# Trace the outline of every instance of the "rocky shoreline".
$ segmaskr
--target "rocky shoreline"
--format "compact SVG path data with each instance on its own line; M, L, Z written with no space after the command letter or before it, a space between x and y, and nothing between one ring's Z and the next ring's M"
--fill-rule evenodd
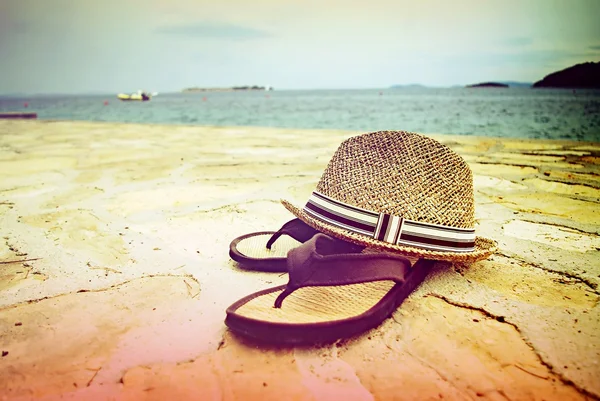
M228 243L238 235L259 230L275 230L292 217L279 202L280 197L304 203L339 143L356 132L235 127L226 128L75 122L16 121L0 121L0 233L0 394L9 400L102 399L134 400L195 399L243 400L316 399L378 400L397 399L448 399L583 400L600 398L600 307L600 143L431 135L463 155L473 170L479 235L497 239L500 250L488 260L467 266L438 263L426 281L384 324L358 337L321 347L289 348L251 343L228 332L223 323L225 307L251 292L285 283L285 275L244 271L227 257Z

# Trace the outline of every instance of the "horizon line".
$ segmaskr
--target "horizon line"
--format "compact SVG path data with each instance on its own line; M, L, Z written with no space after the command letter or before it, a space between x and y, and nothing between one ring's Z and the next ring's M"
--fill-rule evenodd
M469 84L433 85L414 83L408 84L394 84L384 87L326 87L288 88L272 89L264 92L299 91L334 90L379 90L400 89L403 87L419 87L431 89L443 89L466 88ZM80 92L18 92L0 93L0 97L37 96L60 96L95 95L99 96L104 95L111 96L115 96L119 93L129 93L126 91L117 92L109 91L84 91ZM476 85L482 83L492 82L497 83L527 85L533 85L533 82L510 81L502 81L484 81L473 84ZM159 94L182 94L186 88L177 90L151 91ZM197 87L204 89L229 89L235 86L215 87L207 87ZM251 90L259 92L261 90ZM187 87L191 89L196 87ZM243 90L235 92L244 92Z

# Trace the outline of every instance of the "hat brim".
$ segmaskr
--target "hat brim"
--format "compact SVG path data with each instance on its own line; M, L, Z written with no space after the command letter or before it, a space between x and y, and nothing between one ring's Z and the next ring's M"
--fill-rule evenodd
M413 247L389 243L381 241L356 233L346 230L340 228L312 217L303 210L282 199L281 202L285 208L298 218L315 229L331 236L360 245L387 252L392 252L414 257L445 261L465 263L472 263L477 261L486 259L497 250L497 243L490 239L482 237L476 237L475 242L475 249L471 252L450 252L429 250L422 248Z

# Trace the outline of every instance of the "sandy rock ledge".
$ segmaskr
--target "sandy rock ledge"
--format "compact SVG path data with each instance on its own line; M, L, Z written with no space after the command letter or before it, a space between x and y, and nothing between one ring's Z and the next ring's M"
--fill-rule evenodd
M0 399L5 400L348 400L484 399L495 400L600 400L600 143L430 135L456 150L468 161L474 173L478 234L498 240L499 250L491 259L467 266L438 263L425 282L385 323L363 335L323 347L283 348L249 342L230 333L223 324L225 307L246 294L286 282L285 275L243 271L228 257L228 244L235 236L254 231L276 229L292 217L279 203L280 197L304 204L339 142L358 133L243 127L219 128L72 122L0 121Z

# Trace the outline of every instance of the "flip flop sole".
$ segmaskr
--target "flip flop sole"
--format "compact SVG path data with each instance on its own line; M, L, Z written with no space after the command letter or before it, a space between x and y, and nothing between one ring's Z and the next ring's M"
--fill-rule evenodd
M426 277L433 263L432 261L419 261L411 270L403 284L389 280L339 286L323 287L308 287L299 289L287 297L279 309L273 308L274 299L284 290L285 286L275 287L252 294L239 300L227 309L226 325L235 333L260 341L289 345L297 345L327 343L356 335L377 326L393 313L398 307Z
M275 232L271 231L264 231L247 234L236 238L230 243L229 255L232 259L240 264L242 269L270 272L287 272L286 256L288 251L301 245L300 242L286 235L282 235L273 245L270 250L266 246L267 242Z

